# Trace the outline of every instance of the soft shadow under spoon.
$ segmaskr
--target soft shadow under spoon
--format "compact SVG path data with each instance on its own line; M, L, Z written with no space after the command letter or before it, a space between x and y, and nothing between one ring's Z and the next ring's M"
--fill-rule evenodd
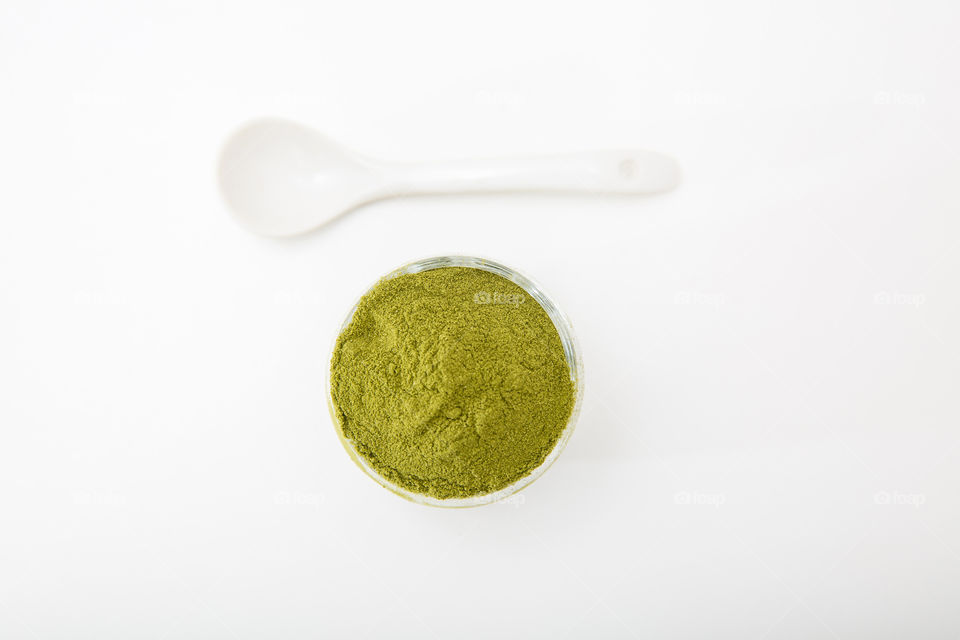
M390 197L420 194L536 191L581 193L648 194L670 190L679 182L679 169L674 160L662 154L641 150L615 150L483 160L462 160L433 163L387 163L357 155L310 128L289 121L270 119L251 122L234 133L225 143L219 159L220 190L239 222L251 231L268 236L290 236L309 231L362 204Z

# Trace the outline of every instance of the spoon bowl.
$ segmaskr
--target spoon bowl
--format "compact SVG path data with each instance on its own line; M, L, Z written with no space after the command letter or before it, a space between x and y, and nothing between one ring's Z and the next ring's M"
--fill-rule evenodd
M284 236L298 234L324 223L374 198L383 180L374 164L350 152L320 133L295 123L281 120L260 120L244 126L229 139L222 150L219 166L219 183L222 194L239 222L253 232L270 236Z

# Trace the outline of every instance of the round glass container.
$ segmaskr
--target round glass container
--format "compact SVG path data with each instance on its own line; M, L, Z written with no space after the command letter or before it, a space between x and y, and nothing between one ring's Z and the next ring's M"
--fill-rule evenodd
M326 390L329 410L339 438L352 460L377 483L395 493L415 503L439 507L473 507L497 502L523 489L542 476L563 450L572 434L580 411L583 392L583 367L579 347L568 319L542 288L528 277L502 264L482 258L467 256L441 256L410 262L387 274L384 279L434 269L449 267L466 267L484 270L501 276L518 285L546 311L557 331L563 347L571 378L574 385L574 404L568 421L554 447L541 464L527 475L508 486L494 492L467 497L442 499L410 491L381 476L356 450L352 442L344 436L334 405L330 380L330 370L328 365L326 379ZM330 363L339 336L349 325L359 303L359 298L346 316L334 341L330 353ZM374 283L364 292L364 296L378 283Z

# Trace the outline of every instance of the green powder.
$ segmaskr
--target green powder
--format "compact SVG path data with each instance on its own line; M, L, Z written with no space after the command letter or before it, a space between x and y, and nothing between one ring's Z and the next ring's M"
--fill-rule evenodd
M558 332L544 309L519 286L498 275L470 267L444 267L382 280L361 300L350 323L337 340L331 364L331 395L343 436L350 440L359 454L383 477L410 491L443 499L474 496L499 490L524 477L541 464L557 442L573 409L575 390Z

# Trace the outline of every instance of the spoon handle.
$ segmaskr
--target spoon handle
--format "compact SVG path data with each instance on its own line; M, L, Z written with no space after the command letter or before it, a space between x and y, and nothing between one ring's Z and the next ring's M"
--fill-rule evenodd
M433 163L384 165L390 195L440 193L538 191L625 194L641 194L661 192L674 188L680 179L679 167L672 158L655 152L640 150L614 150L483 160L461 160Z

